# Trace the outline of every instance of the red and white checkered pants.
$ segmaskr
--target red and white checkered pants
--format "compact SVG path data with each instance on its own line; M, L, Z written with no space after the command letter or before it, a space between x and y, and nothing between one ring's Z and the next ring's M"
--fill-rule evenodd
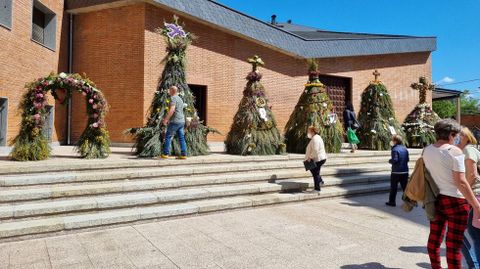
M446 240L448 269L461 269L461 263L462 257L461 250L464 237L464 232L467 226L469 206L465 199L458 198L442 195L438 195L436 203L436 215L435 220L430 222L430 233L427 247L432 269L441 269L440 251L440 247L443 240L446 226L448 226Z

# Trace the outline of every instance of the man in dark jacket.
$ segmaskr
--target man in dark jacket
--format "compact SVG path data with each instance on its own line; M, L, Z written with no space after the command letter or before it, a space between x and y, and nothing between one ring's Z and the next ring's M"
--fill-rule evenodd
M409 153L407 149L403 144L403 138L399 135L393 135L392 140L391 158L388 162L392 165L391 180L391 186L390 191L389 200L385 205L395 207L396 205L396 196L399 182L404 192L408 181L409 171L408 165L409 159Z

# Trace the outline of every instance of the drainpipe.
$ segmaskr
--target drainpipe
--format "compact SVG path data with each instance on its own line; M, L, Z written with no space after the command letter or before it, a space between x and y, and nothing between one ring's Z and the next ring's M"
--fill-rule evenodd
M69 22L68 43L68 73L73 73L73 14L69 14ZM71 131L72 111L72 100L71 96L70 96L67 103L67 145L71 145Z

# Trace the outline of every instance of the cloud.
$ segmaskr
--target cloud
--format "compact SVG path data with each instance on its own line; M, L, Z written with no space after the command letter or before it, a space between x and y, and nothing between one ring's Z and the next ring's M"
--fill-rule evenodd
M456 80L448 76L445 76L445 77L435 83L436 84L438 85L451 83L455 81Z

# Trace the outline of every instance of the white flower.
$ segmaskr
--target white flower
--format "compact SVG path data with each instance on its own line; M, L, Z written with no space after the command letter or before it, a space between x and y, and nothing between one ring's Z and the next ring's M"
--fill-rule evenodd
M327 106L327 105L328 104L324 103L322 104L325 109Z
M378 94L381 96L383 96L383 93Z
M371 132L372 133L376 134L378 132L376 130L372 129Z
M59 77L62 78L66 78L67 76L67 74L63 72L59 74Z

